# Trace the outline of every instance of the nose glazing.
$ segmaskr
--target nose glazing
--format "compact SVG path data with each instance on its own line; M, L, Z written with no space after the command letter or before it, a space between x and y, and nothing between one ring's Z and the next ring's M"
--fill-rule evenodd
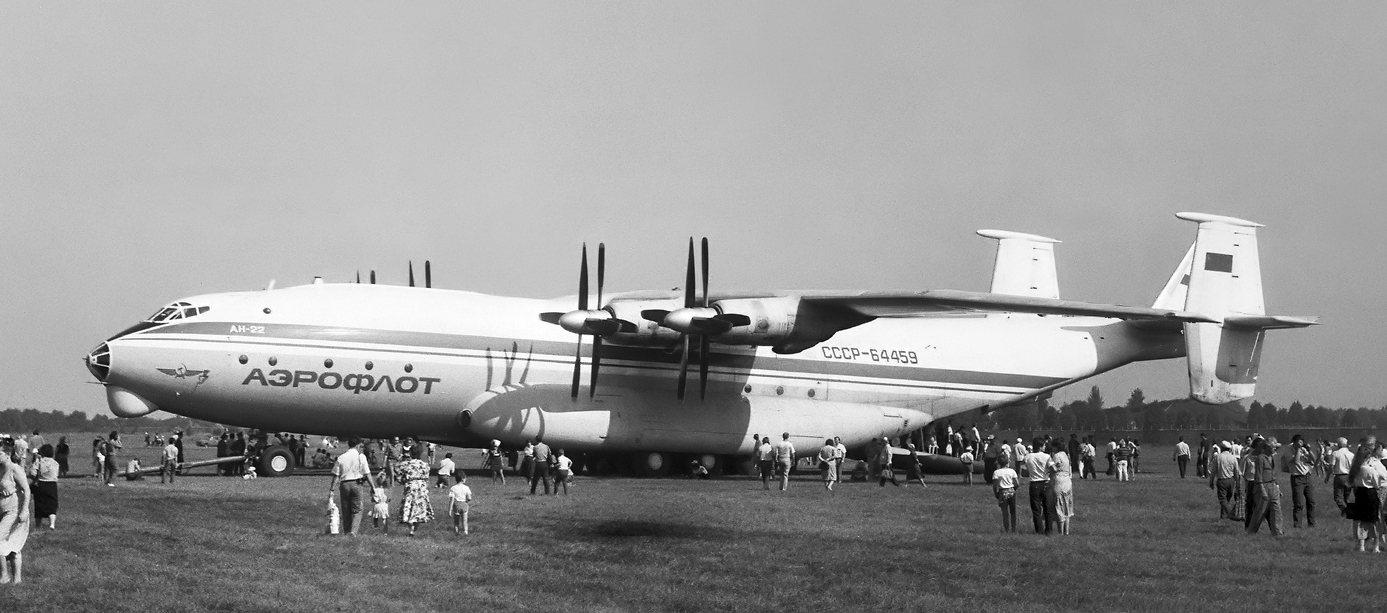
M85 362L88 369L98 380L104 383L108 378L110 370L110 352L107 344L104 341L91 351L85 358Z

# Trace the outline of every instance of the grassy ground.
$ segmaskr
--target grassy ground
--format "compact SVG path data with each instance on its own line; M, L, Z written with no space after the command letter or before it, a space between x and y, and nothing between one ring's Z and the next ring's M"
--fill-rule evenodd
M0 587L3 611L65 610L382 611L392 610L763 611L1173 611L1233 610L1264 602L1306 607L1334 601L1338 610L1365 610L1378 604L1375 593L1354 586L1379 586L1387 557L1349 553L1348 523L1338 517L1326 487L1319 490L1320 525L1281 537L1247 536L1232 522L1218 520L1212 492L1199 480L1144 473L1134 483L1076 482L1075 535L1065 538L1031 535L1027 516L1021 534L1002 535L990 489L935 477L927 490L848 482L831 494L808 475L795 479L788 493L762 491L759 481L739 477L708 481L580 478L568 497L530 497L516 479L503 487L477 475L468 480L476 493L470 537L454 536L445 516L446 495L438 489L433 500L440 518L409 539L400 527L355 538L323 536L328 479L318 475L254 480L190 476L169 487L148 481L105 488L90 479L63 480L58 531L36 530L26 549L26 584Z

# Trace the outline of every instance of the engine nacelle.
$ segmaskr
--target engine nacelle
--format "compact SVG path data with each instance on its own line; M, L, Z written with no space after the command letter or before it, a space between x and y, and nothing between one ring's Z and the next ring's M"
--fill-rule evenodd
M618 320L631 323L636 327L635 331L623 330L603 337L605 341L616 345L637 346L668 346L678 342L682 334L675 330L661 326L659 322L648 320L642 315L642 311L653 310L672 311L683 307L682 301L674 300L637 300L633 301L611 301L606 308Z
M743 315L750 320L749 324L735 327L713 338L716 342L731 345L745 345L774 346L791 337L795 328L799 303L798 298L780 297L776 298L741 299L720 300L711 305L724 315Z

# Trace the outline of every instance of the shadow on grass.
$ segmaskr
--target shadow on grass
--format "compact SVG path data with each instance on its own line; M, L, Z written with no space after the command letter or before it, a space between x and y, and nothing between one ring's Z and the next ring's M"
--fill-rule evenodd
M705 527L683 523L637 520L615 520L596 523L574 535L600 539L630 537L677 539L697 539L720 538L720 533L710 530Z

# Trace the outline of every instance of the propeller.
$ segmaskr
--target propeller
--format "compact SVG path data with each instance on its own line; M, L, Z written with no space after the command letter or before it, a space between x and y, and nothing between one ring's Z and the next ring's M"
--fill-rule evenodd
M725 314L710 306L709 289L709 245L706 237L701 240L702 298L696 296L694 248L691 237L686 273L684 307L673 311L658 309L642 310L642 317L683 334L682 352L677 396L681 401L685 396L688 365L694 336L698 338L700 386L700 399L705 399L712 339L738 326L750 325L750 318L741 314Z
M590 386L590 399L594 398L597 385L600 362L600 355L603 342L602 334L594 334L591 359ZM605 243L599 243L598 252L597 279L597 307L602 308L602 297L604 281L605 257ZM576 394L576 387L574 393Z
M612 313L602 308L602 297L605 274L605 245L600 243L598 249L597 276L597 308L589 310L589 271L586 244L582 248L577 309L566 313L546 312L540 314L540 320L558 325L569 331L579 335L575 357L571 391L571 397L577 399L581 379L581 344L583 335L593 335L590 381L590 398L594 398L600 367L602 337L622 330L635 331L635 325L615 318Z

